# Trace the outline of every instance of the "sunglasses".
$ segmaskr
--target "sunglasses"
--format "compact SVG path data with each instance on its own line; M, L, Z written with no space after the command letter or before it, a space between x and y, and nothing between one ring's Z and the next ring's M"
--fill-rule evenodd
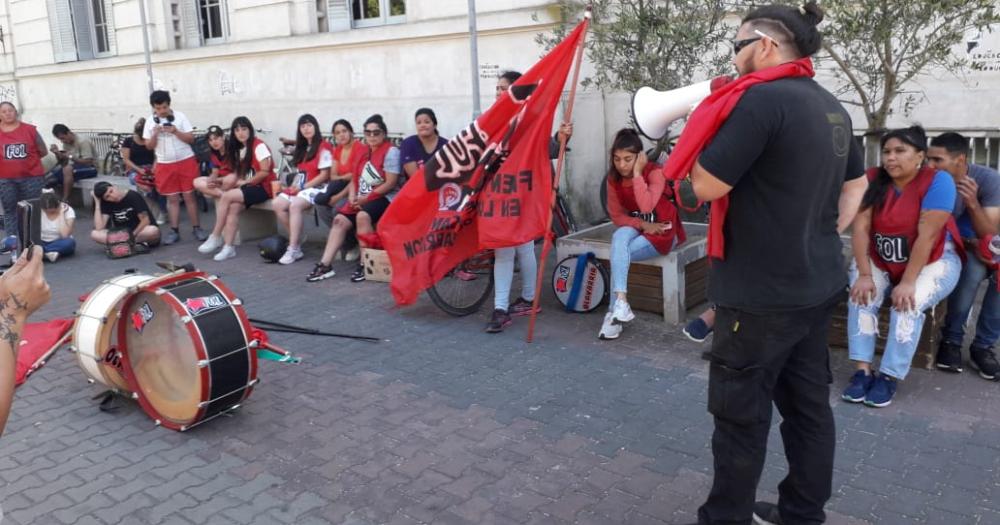
M366 136L379 136L383 133L381 129L367 129L363 131Z
M760 36L737 40L732 42L734 54L738 54L744 48L751 44L764 38L768 38L774 43L775 47L779 46L778 42L773 38L759 30L754 30L754 33Z

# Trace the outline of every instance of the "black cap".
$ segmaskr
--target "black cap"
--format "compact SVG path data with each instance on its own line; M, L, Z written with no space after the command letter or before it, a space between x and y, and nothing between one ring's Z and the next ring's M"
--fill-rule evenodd
M96 198L103 200L104 195L111 189L111 184L105 181L101 181L94 185L94 193Z

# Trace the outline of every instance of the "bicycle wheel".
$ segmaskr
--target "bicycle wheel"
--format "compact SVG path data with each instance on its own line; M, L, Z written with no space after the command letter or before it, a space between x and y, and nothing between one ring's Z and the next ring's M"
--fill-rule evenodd
M110 150L105 156L102 163L101 168L101 173L105 175L110 174L114 162L113 158L114 152Z
M112 163L110 175L115 176L122 176L125 174L125 170L124 161L120 157L116 155L117 158L114 158Z
M476 312L489 297L494 288L493 263L493 252L489 250L478 253L462 262L426 291L433 303L446 313L456 317L465 316Z

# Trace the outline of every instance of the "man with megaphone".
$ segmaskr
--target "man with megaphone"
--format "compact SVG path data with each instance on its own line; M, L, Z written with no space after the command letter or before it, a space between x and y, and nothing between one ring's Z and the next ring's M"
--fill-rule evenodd
M812 2L799 7L773 5L752 10L742 21L733 43L734 63L740 77L709 94L692 113L664 171L669 180L691 176L693 189L699 200L712 202L708 243L711 260L709 299L718 306L711 354L708 406L716 424L712 440L715 473L711 493L698 511L699 523L820 523L825 520L824 505L831 495L835 437L834 420L829 399L830 371L826 336L832 310L844 297L847 280L837 222L849 223L866 185L862 152L852 135L851 118L834 96L815 82L810 56L820 49L821 37L816 27L823 17L822 10ZM764 468L773 402L784 419L781 427L789 473L778 488L779 503L755 503L756 486Z

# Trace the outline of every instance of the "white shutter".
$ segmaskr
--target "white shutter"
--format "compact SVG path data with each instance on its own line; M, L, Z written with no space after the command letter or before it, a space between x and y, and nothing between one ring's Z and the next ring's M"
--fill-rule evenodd
M50 30L52 37L52 45L55 62L65 62L77 60L76 49L72 18L68 0L47 0Z
M330 32L349 30L351 27L351 18L349 0L327 0L327 17L328 27Z
M198 4L199 0L180 0L181 6L181 11L184 47L189 48L200 47L202 44L202 37L198 10L199 12Z
M88 5L88 0L70 0L70 6L73 20L74 32L76 38L77 56L79 60L87 60L95 58L95 47L93 37L93 20L90 14L90 9Z
M113 10L114 8L112 0L103 0L104 4L106 20L107 34L109 53L114 55L117 54L116 41L116 27L114 21L114 17ZM138 0L142 2L146 0Z

